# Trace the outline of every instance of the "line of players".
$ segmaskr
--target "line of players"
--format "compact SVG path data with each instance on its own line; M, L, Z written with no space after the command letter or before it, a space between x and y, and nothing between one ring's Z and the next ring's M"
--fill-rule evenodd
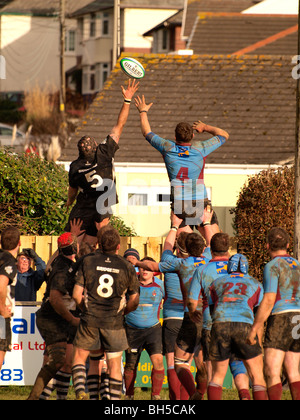
M71 294L72 282L67 281L64 273L60 279L65 286L57 294L59 273L74 272L76 284L71 296L82 306L84 289L88 288L88 299L91 306L92 298L103 304L112 285L112 275L124 266L124 258L115 255L120 242L117 233L108 226L102 230L104 236L99 235L99 245L101 249L83 257L70 272L71 260L63 270L62 261L57 260L49 274L54 279L48 283L56 295L47 301L47 292L44 305L37 315L37 325L47 344L48 357L54 349L53 361L63 360L62 342L57 343L59 330L63 335L70 330L75 350L68 363L72 364L73 382L78 399L86 399L86 359L90 356L90 369L87 380L91 398L98 398L100 387L99 360L103 360L104 353L100 350L99 339L105 347L109 374L102 375L102 398L120 399L124 377L127 399L134 399L134 384L141 352L146 349L153 363L152 380L152 399L158 399L164 381L163 353L166 357L170 400L203 399L206 392L209 400L222 399L222 387L229 364L241 400L250 400L249 377L251 381L253 400L280 399L282 392L281 370L283 365L293 399L299 399L299 364L300 360L299 337L295 335L295 317L300 315L299 297L300 275L300 264L287 254L288 235L281 227L270 230L267 243L271 258L265 269L263 285L249 275L247 259L242 254L229 255L229 236L224 233L217 233L212 236L211 213L206 211L204 215L204 234L210 246L206 246L204 238L197 233L183 232L177 237L178 229L182 221L172 213L172 227L166 239L160 263L147 258L140 261L135 250L128 250L124 255L130 263L125 265L131 274L130 287L124 278L122 293L118 295L118 304L108 305L109 314L105 320L105 310L82 307L81 321L67 320L64 326L51 323L51 304L66 321L68 316L63 303L59 310L56 302L69 282L69 292L64 294L64 299ZM47 372L43 366L40 375L43 379L38 388L39 376L29 399L36 399L50 377L56 376L60 389L64 385L67 391L71 374L67 375L63 368L59 373ZM129 298L125 311L125 329L112 324L112 311L121 308L125 287ZM74 245L69 234L63 234L58 245L63 255L60 259L66 262L65 253L75 252ZM101 262L109 274L104 279L109 283L102 283L94 272ZM126 355L124 376L120 373L121 355L122 350ZM190 370L193 357L197 366L196 382ZM137 286L133 265L140 269L140 280ZM163 327L159 322L159 314L163 298ZM153 272L164 273L164 282L153 276ZM54 336L55 346L49 345L49 334ZM268 318L268 323L263 343L264 323ZM123 314L120 310L117 317L122 318ZM111 345L117 345L118 352Z
M281 372L283 366L293 399L299 400L299 337L297 325L299 321L299 263L287 254L289 238L283 228L272 228L266 242L272 260L265 266L263 286L248 274L248 262L242 254L229 255L229 239L226 233L213 234L208 248L199 233L182 233L176 238L181 220L172 214L172 227L166 239L162 258L159 263L149 260L139 261L133 250L126 255L130 263L117 255L121 240L116 231L109 226L102 228L98 236L100 249L93 252L86 244L81 250L81 254L87 254L74 263L79 248L74 234L64 233L58 240L59 254L47 267L48 285L42 307L37 314L37 325L47 344L47 357L28 399L38 399L42 393L48 397L52 389L46 386L54 377L61 399L66 396L72 371L77 398L85 398L86 374L86 359L90 355L90 368L87 382L92 398L98 398L99 392L100 361L104 357L99 345L99 337L105 349L109 374L102 377L102 397L110 399L119 399L122 391L121 354L126 350L126 362L124 375L127 398L133 399L136 368L141 351L146 348L153 362L152 383L152 399L158 399L164 377L160 347L163 339L168 368L167 373L171 400L202 399L206 391L209 400L221 399L223 383L229 363L241 399L250 399L248 376L250 380L254 399L280 399L282 392ZM1 235L1 282L6 276L8 285L14 277L13 254L20 247L20 238L16 228L9 228ZM113 274L124 269L116 303L101 311L86 307L83 292L86 288L90 306L93 298L107 301ZM101 280L92 274L101 262L106 266L107 275ZM206 212L204 217L206 237L211 237L210 213ZM162 331L158 321L160 304L164 295L164 320ZM189 369L193 356L197 365L196 385ZM165 272L164 291L162 283L148 271ZM123 328L124 290L127 290L126 320L127 328ZM137 279L133 264L141 269L140 284ZM81 307L82 315L78 313L71 295ZM264 322L268 321L263 343ZM172 253L175 245L177 256Z

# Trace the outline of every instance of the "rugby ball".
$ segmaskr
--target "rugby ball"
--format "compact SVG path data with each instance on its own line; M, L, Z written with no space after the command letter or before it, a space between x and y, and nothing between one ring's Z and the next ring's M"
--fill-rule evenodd
M129 57L125 57L120 60L120 64L121 68L126 75L132 78L137 79L142 79L145 75L145 70L141 63L138 61L132 58Z

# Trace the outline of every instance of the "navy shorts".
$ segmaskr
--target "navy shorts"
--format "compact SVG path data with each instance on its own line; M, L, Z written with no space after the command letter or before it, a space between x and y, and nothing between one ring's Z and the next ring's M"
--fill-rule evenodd
M162 338L162 328L160 322L154 326L149 328L140 329L136 328L126 325L126 331L129 347L126 352L126 364L127 368L133 369L137 368L141 353L145 349L150 356L163 353Z
M182 324L183 320L181 319L167 319L163 321L162 333L163 335L163 354L174 353L175 346L176 340Z
M185 313L183 322L176 340L176 343L179 348L185 352L192 354L197 350L199 350L201 342L202 328L202 323L194 323L190 318L188 313Z

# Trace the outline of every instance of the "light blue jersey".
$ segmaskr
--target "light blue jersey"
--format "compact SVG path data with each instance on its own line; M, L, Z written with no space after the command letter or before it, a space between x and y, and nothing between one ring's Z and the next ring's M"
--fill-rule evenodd
M172 189L171 193L173 200L185 201L196 200L204 200L207 196L207 192L204 183L204 174L205 160L207 156L213 152L226 142L226 138L221 136L216 136L208 140L202 141L194 141L189 144L178 144L174 141L164 139L151 132L146 136L146 140L156 149L161 153L165 163Z
M187 299L189 287L195 270L199 266L205 265L210 259L204 256L198 257L194 257L190 256L186 258L169 259L168 261L160 262L159 267L160 272L165 273L177 273L179 277L182 294L183 298L184 306L184 311L188 313L187 303ZM199 310L202 310L202 299L200 299L198 304L199 306Z
M214 310L212 316L213 322L239 322L253 324L254 319L253 308L259 305L263 297L263 287L258 281L249 275L236 272L234 272L229 274L219 277L211 284L210 291L211 298L214 305Z
M140 295L139 304L136 310L131 312L127 315L125 317L126 324L135 328L149 328L157 324L158 325L161 306L162 299L164 298L164 290L163 281L156 277L154 277L153 282L147 285L140 284Z
M167 319L171 318L176 319L183 319L184 313L184 307L183 298L180 285L180 280L178 274L174 273L165 273L164 278L165 295L163 309L163 319ZM178 258L169 250L163 252L161 259L161 262L172 261Z
M216 257L207 264L202 267L197 268L195 272L189 289L189 293L188 298L194 300L198 300L200 294L202 295L203 305L203 328L211 331L212 324L212 320L210 314L209 306L210 300L210 287L213 281L220 276L227 274L227 269L228 257Z
M276 293L276 299L275 304L272 310L272 314L276 314L284 312L300 312L300 263L289 255L276 257L266 264L264 270L263 279L264 293Z

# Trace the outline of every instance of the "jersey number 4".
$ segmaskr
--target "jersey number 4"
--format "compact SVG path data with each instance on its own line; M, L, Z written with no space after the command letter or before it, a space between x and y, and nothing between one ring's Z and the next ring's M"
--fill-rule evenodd
M187 180L185 179L189 179L188 172L188 168L184 167L181 167L178 173L177 174L176 179L178 179L182 181Z
M110 275L108 274L104 274L100 276L99 281L99 285L97 289L97 294L101 297L105 298L109 298L113 293L113 289L112 287L114 282L114 278Z

